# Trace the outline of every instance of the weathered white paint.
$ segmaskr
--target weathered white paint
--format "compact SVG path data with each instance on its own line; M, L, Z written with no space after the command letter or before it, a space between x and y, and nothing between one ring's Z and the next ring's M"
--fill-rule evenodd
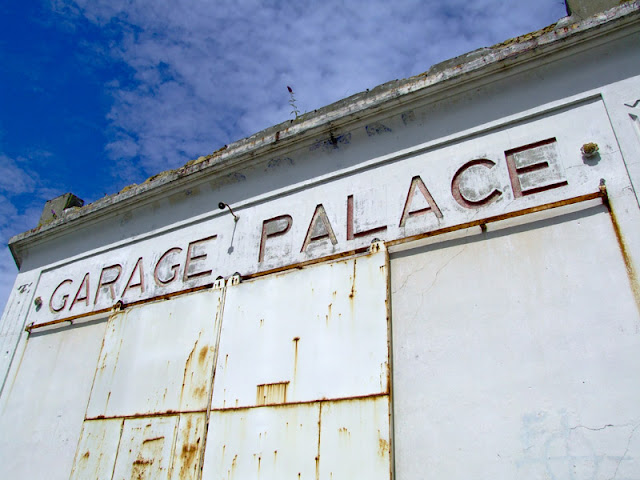
M135 307L113 315L109 320L87 411L87 418L139 415L153 413L206 410L210 393L213 362L220 318L221 290L211 290L139 307Z
M70 480L99 479L111 479L118 451L124 420L120 419L108 419L88 421L83 422L82 433L78 445Z
M215 411L211 413L202 478L211 478L219 476L228 480L239 480L249 478L277 479L282 478L316 478L318 450L319 416L319 403L234 410Z
M14 367L19 370L10 377L4 390L0 410L0 467L3 478L12 479L32 478L67 479L70 473L95 372L106 324L104 320L31 335L23 356Z
M168 477L178 420L177 416L125 419L113 475L114 479L143 478L163 479Z
M182 480L199 478L200 468L200 459L204 442L206 419L204 413L184 413L179 415L140 418L88 420L84 422L82 435L77 450L71 479L117 479L121 478L178 479Z
M389 396L381 397L322 403L320 443L320 465L318 478L324 480L365 478L374 480L388 480L392 478L390 472L390 447Z
M640 435L639 386L634 380L640 373L640 317L607 209L597 206L524 219L479 235L476 229L449 239L440 239L422 247L397 253L391 257L396 478L403 480L423 478L426 472L435 477L458 479L473 477L479 471L485 478L630 478L640 478Z
M16 281L10 295L1 319L0 320L0 395L2 393L9 370L17 349L19 340L24 332L25 323L28 310L33 298L33 293L39 272L30 272L19 277Z
M354 474L373 479L389 479L391 475L389 397L389 364L387 303L388 279L387 252L382 244L375 244L371 253L346 260L313 266L227 287L222 328L204 465L203 478L221 474L230 479L257 478L275 479L286 478L353 478Z
M258 279L227 288L221 337L213 394L212 408L246 407L272 403L286 403L355 397L388 392L388 350L386 296L387 275L385 250L377 253ZM265 398L261 385L282 384L282 392L276 391Z
M293 405L215 411L211 413L209 436L202 478L211 478L219 475L229 479L262 478L272 480L287 478L314 478L324 480L345 478L390 479L389 396Z

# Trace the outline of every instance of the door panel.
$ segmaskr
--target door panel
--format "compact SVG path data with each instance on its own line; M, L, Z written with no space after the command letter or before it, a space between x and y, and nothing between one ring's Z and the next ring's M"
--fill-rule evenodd
M640 420L638 376L640 372L640 320L619 246L607 208L598 206L511 226L480 234L473 234L392 255L391 262L393 326L394 408L396 471L398 480L420 479L426 477L457 479L476 478L498 479L527 478L613 478L639 478L640 441L634 436Z

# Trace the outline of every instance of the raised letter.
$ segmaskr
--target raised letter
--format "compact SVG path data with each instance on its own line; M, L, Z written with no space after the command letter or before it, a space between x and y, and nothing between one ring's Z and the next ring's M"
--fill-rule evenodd
M168 268L172 273L171 278L164 280L159 277L159 273L163 262L167 257L173 253L179 253L183 250L178 247L174 247L165 252L160 258L157 263L154 272L154 278L158 286L164 286L174 281L177 275L176 271L180 266L180 264L175 264Z
M555 137L546 140L514 149L505 152L506 159L513 192L516 198L567 185L568 183L564 177L557 160L557 154L553 145L556 141ZM534 172L538 172L544 169L549 169L546 174L526 175Z
M215 239L218 236L214 235L209 237L198 240L192 242L188 245L183 276L183 281L185 282L190 279L202 276L206 276L211 274L212 270L203 271L201 272L189 273L189 268L192 262L197 260L201 260L207 257L206 253L199 254L194 256L192 247L193 247L201 243Z
M401 219L400 220L399 227L404 227L408 218L423 215L430 212L434 213L438 219L443 217L443 216L439 208L422 180L420 176L414 176L411 182L409 191L405 203ZM416 189L420 192L429 206L410 211L412 205Z
M54 297L58 290L61 286L67 283L72 283L72 279L65 279L56 287L52 294L49 302L49 306L52 313L56 313L62 311L66 306L69 295L70 294L66 294L62 296L63 301L62 305L58 308L53 307L53 301Z
M477 200L472 200L464 196L461 190L461 185L465 172L470 168L477 166L482 166L491 169L496 165L493 161L486 159L477 159L466 163L455 174L452 181L452 194L456 201L462 206L466 208L474 208L479 206L486 205L497 199L502 194L501 191L495 188L489 193L482 198ZM475 185L471 185L469 189L474 189Z
M292 217L289 215L282 215L263 221L262 232L259 253L259 264L264 260L265 244L267 238L270 238L283 235L289 231L292 225ZM278 230L275 227L274 223L283 221L286 223L284 227Z
M351 240L373 234L377 232L383 231L387 229L387 226L374 227L374 228L360 232L355 232L354 223L354 202L353 195L349 195L347 198L347 240Z
M141 294L144 293L144 280L143 257L140 257L137 262L125 287L121 296L122 299L127 292L128 289L133 288L141 288ZM139 273L139 281L136 283L132 283L134 275L137 270Z
M115 283L119 278L122 272L122 265L117 264L106 267L103 268L100 275L94 301L94 305L98 303L99 294L102 287L108 286L111 295L111 299L115 300L116 296L114 286ZM103 281L104 272L113 268L117 269L117 275L111 280L104 282Z
M318 204L313 215L301 249L301 253L305 251L311 242L319 241L328 237L333 245L337 244L336 237L322 204Z
M89 277L89 273L86 273L78 290L71 305L69 310L71 311L76 302L80 301L84 301L87 308L89 305L90 286ZM84 286L84 296L80 297L80 294L83 289Z

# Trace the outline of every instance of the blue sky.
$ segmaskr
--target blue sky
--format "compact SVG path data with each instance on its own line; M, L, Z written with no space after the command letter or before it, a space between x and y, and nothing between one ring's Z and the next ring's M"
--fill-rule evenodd
M384 82L421 73L434 63L547 26L567 14L562 0L461 0L335 1L309 2L197 0L6 0L0 7L0 237L0 308L3 308L18 271L5 244L11 236L35 227L46 200L71 191L88 203L197 157L291 117L287 84L293 87L300 112L310 111Z

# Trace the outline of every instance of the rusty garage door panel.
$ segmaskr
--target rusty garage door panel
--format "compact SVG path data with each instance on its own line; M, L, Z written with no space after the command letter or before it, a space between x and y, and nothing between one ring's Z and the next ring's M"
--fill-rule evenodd
M228 480L258 478L278 480L283 478L302 479L346 479L389 480L390 471L389 395L349 400L327 401L306 404L212 411L203 474L203 478L224 478Z
M206 414L202 413L185 413L180 415L179 426L173 456L173 461L169 478L171 480L178 480L195 479L200 478L200 462L203 452L206 430Z
M130 419L125 420L113 475L113 479L164 479L168 478L173 442L178 420L178 416L169 416L167 417L157 417Z
M319 403L220 411L215 411L211 413L203 472L203 478L223 478L227 480L241 480L258 478L269 479L311 479L316 478L320 413Z
M387 281L386 250L372 254L257 279L226 288L225 319L222 329L212 404L214 409L344 398L386 393L388 389Z
M388 378L387 251L377 243L374 253L337 262L324 264L227 287L219 354L203 468L203 478L248 479L323 479L330 480L362 478L381 480L391 478L390 400Z
M75 448L81 435L84 416L107 322L102 320L30 335L27 342L26 350L19 364L19 374L14 378L9 378L0 408L0 477L4 479L36 479L67 480L73 464Z
M203 447L206 414L202 413L185 414L142 418L91 420L85 422L81 439L78 447L71 479L154 479L181 480L199 478L199 463Z
M381 396L361 399L322 402L321 411L320 446L320 461L319 478L328 480L349 479L390 480L390 445L389 396Z
M111 479L117 454L124 420L120 419L84 421L82 433L77 449L75 461L70 479L74 480L93 479Z
M208 404L222 294L220 289L186 295L169 300L131 308L112 316L109 321L87 412L87 418L126 416L156 413L205 410Z
M374 480L390 478L389 362L387 301L388 259L385 248L378 243L374 253L239 284L233 277L223 289L195 293L118 312L109 319L82 434L76 453L72 479L187 479L210 478L243 479L322 478L331 479L364 477ZM219 355L214 377L214 358L219 345Z

